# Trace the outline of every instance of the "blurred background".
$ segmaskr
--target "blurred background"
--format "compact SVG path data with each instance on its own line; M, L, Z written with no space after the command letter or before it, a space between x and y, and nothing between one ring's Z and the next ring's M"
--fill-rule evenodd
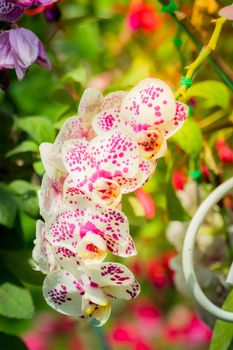
M190 108L190 114L183 128L169 140L167 154L159 162L154 176L144 187L124 197L123 210L129 218L132 235L136 243L138 255L123 262L134 272L142 287L141 295L135 301L115 303L109 322L101 328L60 315L48 307L43 299L41 286L44 276L32 269L31 254L35 237L35 224L39 216L37 194L44 171L37 148L42 141L53 142L57 133L67 118L77 113L77 107L82 93L86 87L95 87L106 93L116 90L127 90L145 77L155 77L164 80L175 92L178 88L180 79L185 73L185 67L193 61L203 43L207 43L214 28L212 20L218 17L218 10L232 2L223 0L180 0L176 2L179 10L178 17L164 12L160 1L150 0L61 0L51 6L27 10L18 24L35 32L44 44L52 63L52 68L49 72L36 65L31 66L24 80L18 82L14 71L0 73L0 202L0 349L9 349L50 350L188 350L232 350L233 326L227 328L221 322L214 330L215 319L193 303L184 282L180 257L183 240L190 220L203 199L218 185L231 176L233 172L232 86L222 77L219 60L231 70L233 66L232 23L228 21L224 27L216 50L219 55L217 61L204 63L195 77L194 85L187 91L186 102ZM233 234L233 199L230 193L209 213L198 235L195 256L198 279L205 292L216 304L221 305L229 293L224 281L233 258L232 238ZM223 325L227 342L223 344ZM5 28L7 24L1 23L0 28ZM232 296L228 303L233 307Z

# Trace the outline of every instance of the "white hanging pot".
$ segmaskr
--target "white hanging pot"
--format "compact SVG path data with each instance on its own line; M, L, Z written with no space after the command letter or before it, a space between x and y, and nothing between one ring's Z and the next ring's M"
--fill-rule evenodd
M233 312L223 310L219 307L218 307L208 299L201 289L196 276L194 269L193 254L195 243L196 236L201 225L204 220L206 215L211 208L227 193L233 188L233 177L228 180L215 189L204 201L200 206L196 212L188 228L185 238L183 247L182 260L183 269L185 278L187 285L196 301L205 309L210 313L220 319L229 322L233 322ZM227 277L226 282L233 285L233 262Z

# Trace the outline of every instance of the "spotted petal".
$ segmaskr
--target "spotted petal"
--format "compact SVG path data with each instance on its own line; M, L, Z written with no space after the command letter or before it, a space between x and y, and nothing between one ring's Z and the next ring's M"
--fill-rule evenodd
M96 162L99 169L111 172L111 174L122 174L126 177L134 176L138 169L139 161L139 150L136 142L132 140L130 136L123 131L119 130L120 131L109 131L97 137L90 142L90 151L93 158Z
M130 178L118 177L118 181L120 184L122 189L122 193L129 193L134 191L144 185L152 175L155 170L156 166L156 163L152 163L151 161L144 159L140 161L139 168L139 169L137 173L134 177Z
M77 209L75 210L67 209L62 211L61 211L49 221L46 225L46 232L47 238L50 243L55 246L62 246L71 249L76 248L78 243L81 239L80 234L80 229L83 223L83 213Z
M42 179L41 189L40 190L38 194L39 203L40 211L41 216L46 220L47 220L51 217L61 208L62 204L62 192L61 187L55 180L51 180L47 175L46 173L45 173Z
M136 298L140 292L140 287L139 283L135 280L134 282L127 286L117 286L103 287L104 292L109 298L118 299L125 299L127 300Z
M123 121L120 115L120 110L115 108L111 109L103 110L94 117L92 122L92 126L96 133L100 135L101 134L107 131L116 129L124 126L124 119Z
M80 280L69 272L63 269L64 270L57 270L49 273L44 281L43 288L43 294L46 301L51 307L61 313L72 316L77 317L82 314L81 308L82 304L82 297L85 293L84 288Z
M158 125L174 117L176 109L175 101L171 90L164 82L158 79L150 78L143 80L130 91L122 101L121 112L121 117L125 119L131 126L135 132L146 130L152 126Z
M66 141L62 147L62 150L63 160L66 168L69 173L76 172L84 173L89 172L89 168L94 168L95 164L94 159L91 158L89 150L89 143L85 140L73 140L69 141Z
M107 247L109 251L116 255L124 257L136 255L137 254L136 250L135 245L132 238L129 233L129 226L127 218L123 213L118 210L110 208L105 209L103 208L98 209L97 207L94 211L93 207L89 212L89 219L93 226L93 232L98 229L102 234L107 244ZM87 228L91 229L90 223Z
M67 120L58 134L55 141L55 145L58 147L59 151L61 147L65 142L65 141L77 139L83 139L81 138L87 139L89 134L88 131L90 130L84 126L81 119L79 117L73 116L75 117L71 117Z
M106 95L103 100L101 107L101 111L112 108L120 108L123 99L127 94L129 92L123 91L115 91L117 92L112 92Z
M135 278L132 272L125 266L121 264L117 263L106 262L100 264L92 265L87 267L83 270L86 275L94 282L100 287L117 286L129 286L134 282Z
M90 190L89 186L90 184L89 179L85 172L74 172L70 174L69 174L66 179L64 183L63 191L64 199L68 204L73 205L77 205L82 201L87 201L91 202L92 199L90 195Z
M85 124L86 124L90 123L93 116L97 114L100 110L103 99L102 93L98 90L94 88L87 88L84 92L79 103L78 114L82 119Z
M182 126L184 123L187 117L188 113L188 106L180 102L176 101L176 112L175 116L171 119L157 126L157 128L161 133L165 135L165 138L168 138L175 134Z
M36 269L40 270L41 272L45 274L54 269L58 266L54 257L51 247L50 243L47 240L45 236L45 227L44 223L40 220L38 220L36 224L36 238L34 242L35 246L32 253L32 257L37 266Z

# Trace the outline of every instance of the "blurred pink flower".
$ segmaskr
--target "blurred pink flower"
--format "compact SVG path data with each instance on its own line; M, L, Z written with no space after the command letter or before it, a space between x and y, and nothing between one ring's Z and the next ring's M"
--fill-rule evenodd
M170 260L177 253L171 252L167 252L167 253L160 257L156 257L150 260L148 264L148 276L149 278L157 288L162 288L166 287L173 282L173 272L170 268L169 264Z
M156 211L156 207L153 199L150 193L141 188L140 188L135 191L135 194L142 206L144 210L144 214L146 218L150 220L151 219L155 216Z
M226 6L220 9L218 13L221 16L229 20L233 20L233 5L228 5L230 6Z
M219 158L222 163L227 164L232 164L233 162L233 149L227 144L226 144L224 140L219 140L216 142L216 146L218 153Z
M147 299L143 299L132 304L132 312L134 316L132 321L118 321L113 327L113 328L109 334L109 341L112 346L117 348L122 345L127 346L128 349L133 350L155 350L154 346L152 347L149 341L156 336L161 331L162 321L161 315L158 309L151 301Z
M210 341L212 333L208 326L203 323L195 314L183 305L178 305L171 311L168 320L167 324L164 330L165 332L165 338L169 343L184 344L193 344L194 346L198 346L206 344Z
M130 7L129 13L127 17L127 23L129 27L132 31L136 31L140 29L144 31L145 32L151 33L155 31L160 25L161 21L156 12L153 4L151 3L146 4L142 1L132 1Z
M43 335L36 331L33 331L26 333L23 338L23 339L29 350L49 350L49 346L46 339Z
M173 172L172 179L172 183L175 190L183 190L184 188L185 182L185 178L184 174L180 171L175 169Z

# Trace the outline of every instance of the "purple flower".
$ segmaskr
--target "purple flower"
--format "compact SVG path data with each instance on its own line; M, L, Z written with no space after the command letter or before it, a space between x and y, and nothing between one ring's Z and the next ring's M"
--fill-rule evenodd
M18 20L23 14L24 13L24 9L22 5L18 4L17 0L0 0L0 19L1 21L14 22Z
M51 64L42 44L38 37L34 33L29 30L22 28L16 28L18 29L13 29L0 33L0 69L15 69L18 79L22 80L28 68L31 64L36 63L47 69L51 68Z
M53 3L57 1L58 0L0 0L0 21L14 22L18 20L23 14L25 8L32 6L48 5Z

